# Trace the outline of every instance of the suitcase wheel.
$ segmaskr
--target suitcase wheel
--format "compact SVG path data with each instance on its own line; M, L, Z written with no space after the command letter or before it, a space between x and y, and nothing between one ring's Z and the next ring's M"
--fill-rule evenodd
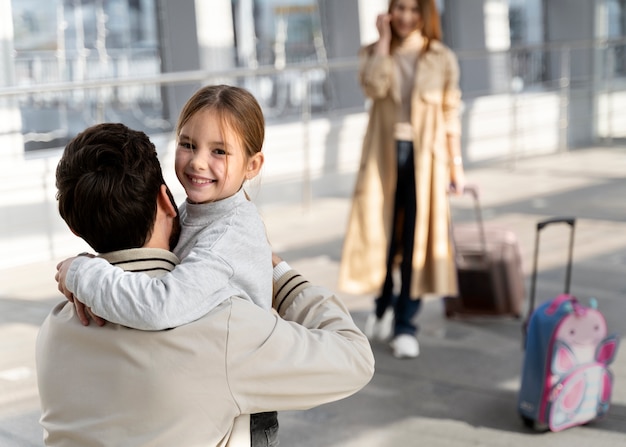
M455 311L458 305L457 304L457 297L449 296L444 296L443 298L444 310L445 318L450 319L454 317L456 313Z
M522 415L521 418L525 427L532 429L534 429L535 421L532 419Z
M535 420L522 415L520 415L523 422L524 426L537 432L545 432L549 431L549 426L546 424L541 424L536 422Z

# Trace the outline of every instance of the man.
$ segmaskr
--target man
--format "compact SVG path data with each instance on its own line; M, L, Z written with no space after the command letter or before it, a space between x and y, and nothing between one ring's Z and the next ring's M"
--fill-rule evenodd
M373 373L374 361L370 346L341 302L326 290L313 286L274 255L274 314L240 298L232 297L195 322L166 331L145 332L113 324L83 326L69 300L57 305L42 325L36 346L37 370L45 441L47 446L219 446L250 445L249 413L303 409L347 397L367 384ZM154 147L145 134L131 130L120 124L103 124L87 129L68 144L57 168L59 211L72 231L86 240L102 258L126 270L153 275L172 270L179 261L169 250L176 241L177 209L164 182Z

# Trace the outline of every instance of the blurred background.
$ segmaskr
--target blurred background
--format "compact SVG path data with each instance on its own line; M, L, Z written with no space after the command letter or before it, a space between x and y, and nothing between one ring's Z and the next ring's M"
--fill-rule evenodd
M90 248L68 230L56 211L55 167L65 144L85 127L104 121L121 122L148 133L157 146L167 182L180 203L185 196L173 172L173 127L182 104L202 85L225 82L250 89L262 105L267 121L264 171L248 190L264 217L273 248L312 281L334 289L343 238L369 107L357 82L358 47L376 40L375 16L387 10L387 0L0 0L0 446L41 446L41 433L33 347L41 321L61 298L53 278L57 261ZM513 229L519 237L528 274L536 219L557 215L577 215L581 220L576 251L575 290L602 300L612 327L623 327L626 256L626 181L626 0L439 0L445 41L457 54L461 68L463 138L462 148L469 181L478 180L487 220ZM394 405L394 387L402 402L419 392L419 436L432 418L442 418L426 444L457 445L525 445L542 441L521 436L519 444L509 442L521 428L513 405L521 355L519 321L468 324L443 320L440 304L434 301L421 318L425 361L420 363L418 376L414 364L378 363L373 389L333 406L281 418L281 438L289 445L304 445L303 433L316 433L311 443L327 435L329 445L364 445L361 439L348 444L360 423L371 423L375 430L390 424L380 439L406 432L413 443L418 434L404 429L406 407ZM616 445L623 439L626 416L626 392L617 390L615 410L604 431L571 432L570 445ZM562 237L548 237L547 258L542 258L542 287L558 292L562 286ZM371 297L343 297L360 324L371 307ZM471 202L455 206L464 220L472 219ZM626 363L616 365L616 377L626 377ZM556 445L550 436L539 445ZM475 441L488 434L492 442Z
M357 52L360 46L376 40L375 16L387 9L387 0L41 0L0 0L0 214L0 268L72 254L78 243L57 216L54 195L54 168L64 144L85 127L103 121L121 122L147 132L157 144L171 188L182 198L171 168L172 129L181 106L196 89L207 83L229 83L249 88L262 104L267 118L266 165L256 197L258 205L296 200L305 207L319 194L349 194L359 158L367 105L357 82ZM626 54L626 0L439 0L445 42L457 53L461 66L463 98L463 151L467 167L496 162L508 163L513 170L518 160L536 155L571 151L581 147L613 145L626 135Z

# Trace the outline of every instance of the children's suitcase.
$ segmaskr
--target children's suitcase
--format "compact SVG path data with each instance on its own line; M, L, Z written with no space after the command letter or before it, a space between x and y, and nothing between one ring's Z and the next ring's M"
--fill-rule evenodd
M613 381L613 375L607 366L613 361L618 345L617 335L607 335L607 326L604 316L597 309L596 299L589 299L589 305L585 305L569 293L571 274L575 218L557 218L539 222L537 228L532 284L528 315L524 323L525 352L518 403L518 410L525 425L538 430L550 430L556 432L573 426L585 424L606 414L609 408ZM542 229L553 223L567 223L571 228L565 285L565 293L545 302L534 311L539 235Z
M463 191L473 196L476 222L472 224L460 224L452 225L451 236L454 244L459 293L458 297L446 297L444 301L446 317L458 315L508 315L521 318L525 298L524 281L519 243L515 233L509 229L498 227L485 227L477 189L474 185L467 185Z

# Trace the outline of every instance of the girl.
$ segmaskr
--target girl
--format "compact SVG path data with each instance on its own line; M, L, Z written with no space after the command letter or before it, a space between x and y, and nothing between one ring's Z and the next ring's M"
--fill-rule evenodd
M361 160L340 268L340 288L349 293L379 293L374 312L367 321L365 332L372 339L386 339L393 332L391 344L395 357L412 358L419 354L414 318L421 306L421 297L425 294L456 296L456 274L448 232L449 212L446 194L449 187L458 193L463 191L463 170L460 149L460 122L459 117L460 91L458 85L459 71L456 57L441 41L440 23L434 0L390 0L388 13L377 16L378 41L360 50L360 81L365 94L372 100ZM399 295L394 297L393 271L399 267L401 283Z
M242 187L245 181L256 177L263 164L264 117L258 102L249 92L238 87L220 85L205 87L196 92L183 107L176 127L177 145L175 159L175 172L188 197L180 207L181 233L174 252L182 261L172 272L158 278L129 274L99 259L90 260L73 269L70 264L65 281L58 287L73 290L75 299L90 307L92 312L108 321L143 330L159 330L178 326L200 318L226 299L235 296L247 299L266 309L271 310L273 269L271 249L267 239L264 225L256 207L248 199ZM270 445L277 434L276 412L251 415L252 446Z
M70 271L66 281L76 298L92 308L93 313L109 321L144 330L160 330L185 324L202 316L226 298L236 295L244 297L267 309L271 307L272 285L271 249L267 240L264 225L254 204L248 200L243 189L244 182L255 177L263 165L264 120L261 108L251 94L238 87L219 85L205 87L196 92L183 107L176 128L175 172L187 195L186 201L180 206L181 232L179 241L173 251L183 261L174 271L155 281L140 275L122 275L120 271L101 262L88 263L76 272ZM84 289L91 279L99 281L97 290Z

